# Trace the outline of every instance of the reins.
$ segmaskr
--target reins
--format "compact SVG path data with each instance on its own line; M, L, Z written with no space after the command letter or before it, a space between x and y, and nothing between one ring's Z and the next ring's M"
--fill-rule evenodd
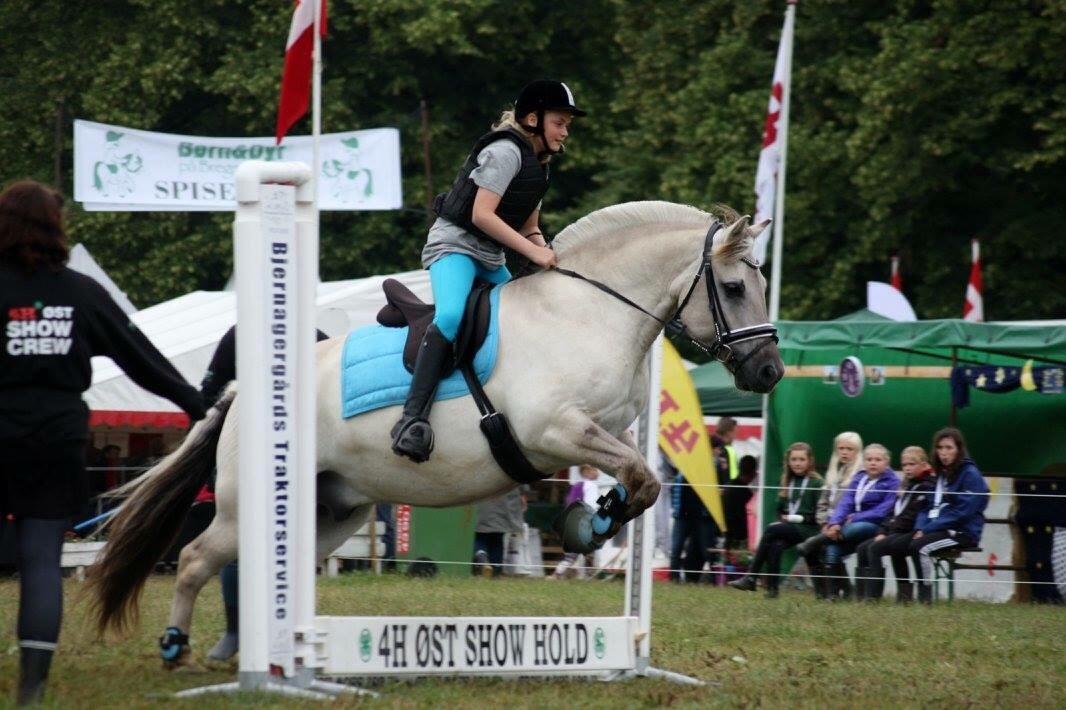
M754 355L771 342L778 343L776 328L770 322L734 329L729 328L715 281L711 254L714 236L723 225L715 218L710 226L705 237L701 263L685 295L671 317L667 319L660 318L622 294L601 282L571 270L557 267L553 271L586 282L653 319L662 325L670 336L683 338L707 355L721 362L733 374ZM701 279L705 280L715 331L715 340L708 344L689 334L681 318L681 314L688 304ZM742 358L737 361L732 345L754 339L764 339L761 343ZM743 262L752 269L758 270L759 265L745 257Z

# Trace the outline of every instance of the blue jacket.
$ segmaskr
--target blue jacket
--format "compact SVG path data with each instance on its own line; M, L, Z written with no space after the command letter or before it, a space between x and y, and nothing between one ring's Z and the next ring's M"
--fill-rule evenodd
M868 522L879 524L887 517L892 509L899 484L899 478L892 468L887 468L876 480L873 485L862 498L859 511L856 511L855 496L858 484L867 480L865 471L857 472L848 486L827 522L831 525L843 525L848 515L852 516L850 522Z
M929 508L919 514L915 528L926 534L946 530L956 530L966 533L979 543L984 524L983 512L990 501L987 495L969 495L974 493L979 494L987 494L989 490L988 485L973 461L966 457L954 480L947 480L938 516L934 518L928 517L933 505L932 501Z

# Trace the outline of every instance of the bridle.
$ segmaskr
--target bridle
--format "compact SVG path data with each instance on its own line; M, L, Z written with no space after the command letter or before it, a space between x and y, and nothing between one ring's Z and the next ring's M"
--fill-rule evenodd
M602 283L570 270L557 267L552 271L587 282L650 317L663 325L668 335L683 338L705 354L721 362L731 373L735 373L754 355L771 342L778 343L776 328L769 322L733 329L729 327L722 304L714 276L711 254L714 236L724 226L715 218L708 229L705 238L701 263L685 295L671 317L667 319L660 318L626 297ZM702 279L705 284L714 322L715 338L713 342L707 343L691 335L680 317ZM762 343L738 360L733 348L734 344L762 338ZM745 257L740 260L755 271L759 270L759 263Z

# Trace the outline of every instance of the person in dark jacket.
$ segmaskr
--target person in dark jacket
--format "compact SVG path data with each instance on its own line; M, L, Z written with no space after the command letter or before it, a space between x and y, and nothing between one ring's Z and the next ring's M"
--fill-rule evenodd
M699 582L702 576L705 563L714 564L714 553L710 552L714 547L718 533L718 526L697 492L696 487L688 482L663 452L661 466L664 471L673 471L673 481L671 499L673 522L671 537L671 548L670 577L671 581Z
M823 561L826 575L814 580L817 597L833 600L851 597L851 586L842 558L852 552L862 542L876 535L880 525L892 508L900 479L890 467L890 454L884 446L875 443L866 446L863 452L864 468L854 476L823 528L821 535L804 541L799 547L813 570ZM818 560L824 549L824 560Z
M976 547L980 541L984 523L984 513L989 501L989 488L973 460L969 458L962 433L956 428L948 427L937 432L933 440L933 467L937 477L932 500L928 508L920 513L916 522L910 549L918 576L918 599L926 604L932 602L933 564L930 555L935 551L956 548Z
M756 591L758 577L765 564L766 570L766 597L777 598L779 593L781 557L785 550L800 543L817 533L816 510L823 482L822 477L816 472L813 450L808 443L798 442L791 445L785 452L785 463L777 505L778 520L769 525L761 538L748 575L728 583L735 589Z
M439 379L452 367L452 352L469 294L476 279L498 285L512 278L506 266L505 249L510 249L542 268L554 268L556 260L539 227L540 203L549 183L548 160L562 152L572 119L586 114L574 104L574 96L565 83L540 79L529 84L518 95L514 111L506 111L490 132L478 139L448 191L435 199L434 208L438 218L431 227L422 255L422 264L430 273L436 313L419 349L408 394L401 417L391 431L393 452L419 463L428 460L434 444L429 417Z
M62 610L60 555L65 530L86 505L90 487L84 463L88 437L88 409L81 396L91 383L91 356L110 356L140 387L176 403L195 421L206 415L201 397L136 327L97 282L66 267L68 250L62 216L63 198L52 188L28 179L9 185L0 195L0 455L0 514L15 515L20 589L18 632L20 651L19 703L32 703L41 699L59 633Z
M884 586L884 569L880 561L883 556L890 554L897 584L897 603L907 603L913 600L913 588L908 565L909 548L917 517L928 505L932 488L932 471L925 450L917 446L911 446L904 449L901 455L901 466L904 478L893 505L892 516L885 521L875 537L860 544L856 551L858 564L857 572L859 596L869 601L880 600Z

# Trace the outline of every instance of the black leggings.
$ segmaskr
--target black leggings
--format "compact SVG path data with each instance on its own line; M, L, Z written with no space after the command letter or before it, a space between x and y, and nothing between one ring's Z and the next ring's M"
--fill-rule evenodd
M911 575L907 560L910 554L909 550L912 539L913 532L891 533L877 542L872 538L863 542L857 548L857 561L859 566L881 568L881 558L886 555L890 555L893 569L897 582L911 582Z
M20 601L17 633L20 647L53 651L59 635L62 612L62 580L60 560L64 534L71 524L65 519L20 518L16 523L16 559L20 577Z
M784 522L775 522L768 526L764 532L758 546L750 568L751 574L758 574L765 564L768 571L767 585L773 588L778 588L781 559L784 550L796 545L806 539L807 535L795 524Z

